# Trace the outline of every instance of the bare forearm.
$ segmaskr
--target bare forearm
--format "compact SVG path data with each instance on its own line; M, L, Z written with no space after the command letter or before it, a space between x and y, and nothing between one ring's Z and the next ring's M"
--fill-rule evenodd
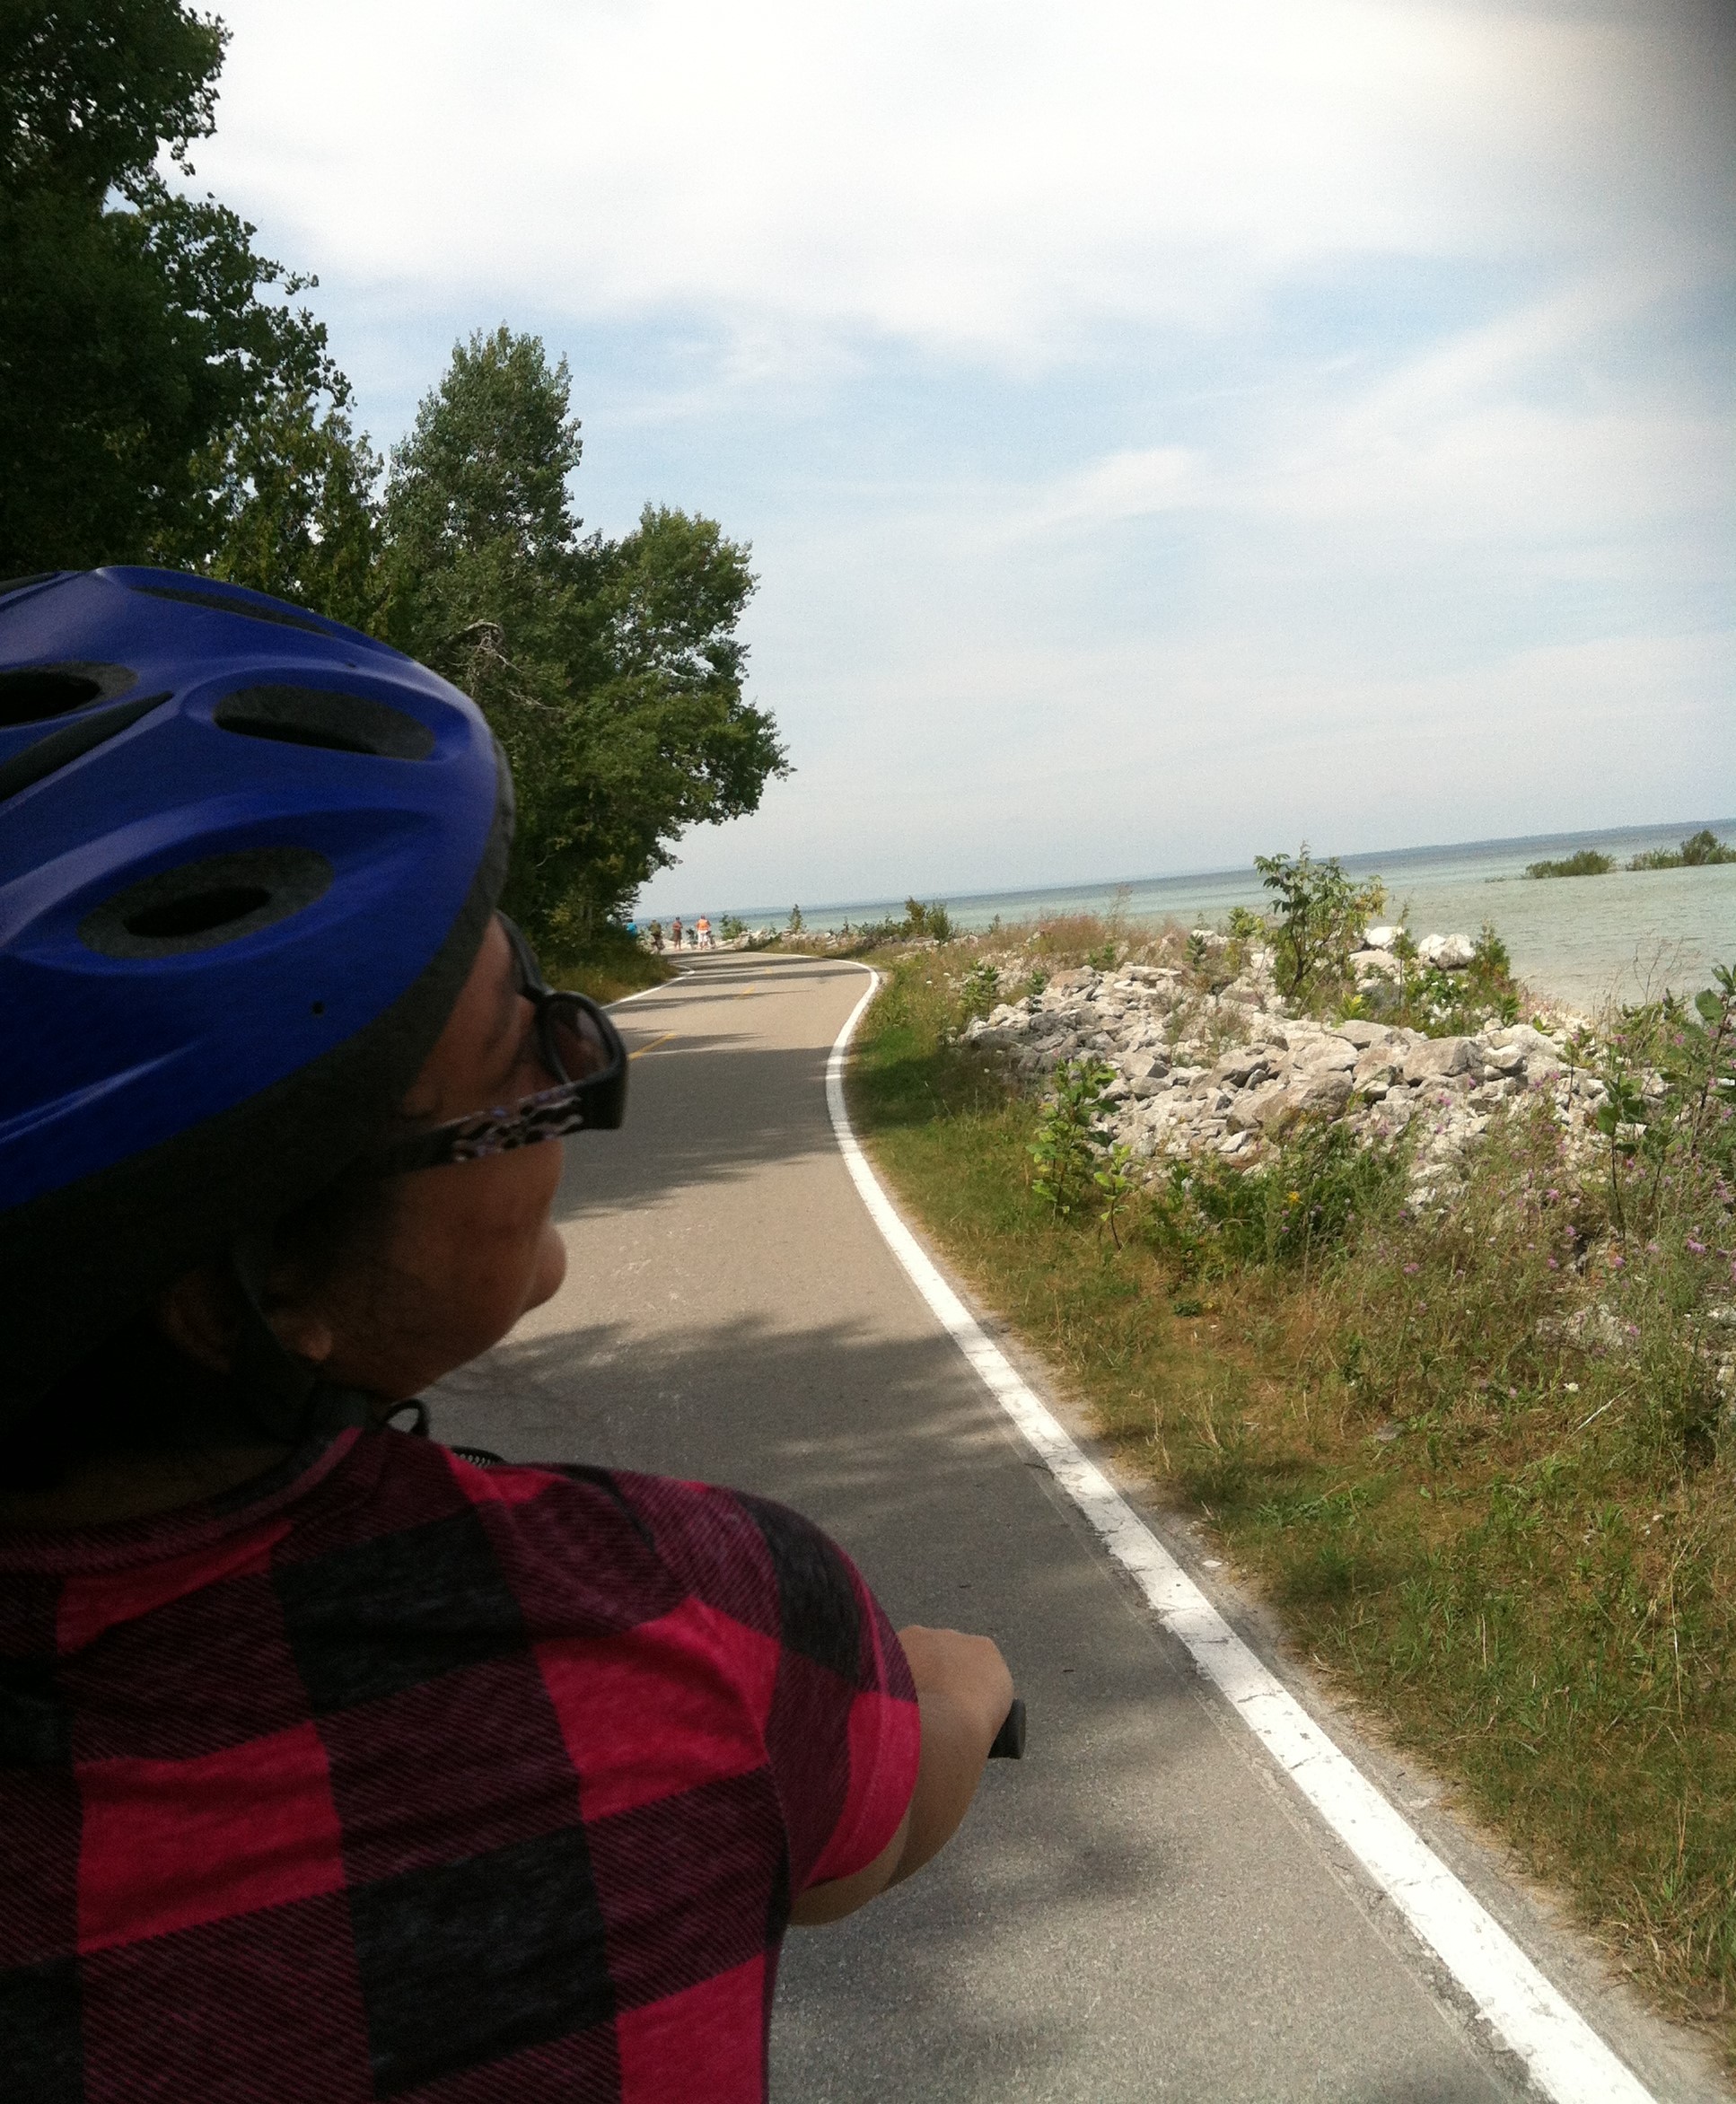
M982 1775L999 1716L988 1723L980 1702L972 1704L945 1688L918 1691L923 1734L918 1775L904 1846L890 1883L899 1882L925 1864L950 1840L964 1819Z
M854 1875L811 1888L794 1901L791 1919L800 1925L817 1925L842 1918L930 1860L953 1835L964 1819L987 1758L988 1749L1012 1700L1012 1679L996 1646L988 1639L913 1626L899 1632L916 1690L921 1721L921 1745L917 1776L908 1809L898 1831L876 1861Z

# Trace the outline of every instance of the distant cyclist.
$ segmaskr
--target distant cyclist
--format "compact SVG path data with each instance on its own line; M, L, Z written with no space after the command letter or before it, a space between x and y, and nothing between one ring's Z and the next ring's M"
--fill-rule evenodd
M962 1819L1011 1689L993 1644L943 1630L894 1633L844 1554L803 1519L752 1495L600 1469L485 1466L419 1435L419 1390L489 1346L560 1284L565 1250L549 1220L565 1135L621 1122L628 1070L609 1017L582 996L548 989L527 943L496 910L512 827L511 780L478 710L437 677L369 638L264 597L165 571L111 568L0 586L0 2090L19 2099L678 2100L762 2098L773 1977L786 1924L837 1919L922 1864Z

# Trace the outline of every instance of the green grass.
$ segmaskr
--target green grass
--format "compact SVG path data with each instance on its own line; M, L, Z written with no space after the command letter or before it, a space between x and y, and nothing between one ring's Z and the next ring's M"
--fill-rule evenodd
M1689 1321L1729 1270L1694 1206L1728 1207L1728 1185L1656 1191L1641 1240L1614 1243L1606 1194L1567 1177L1549 1119L1525 1116L1492 1129L1462 1209L1444 1223L1406 1213L1402 1180L1315 1136L1249 1179L1226 1167L1140 1197L1112 1238L1086 1209L1062 1219L1032 1186L1039 1106L1013 1091L996 1064L951 1043L976 945L899 961L860 1034L851 1087L859 1125L895 1189L985 1300L1010 1319L1093 1408L1101 1431L1181 1508L1203 1514L1317 1666L1460 1787L1464 1802L1558 1886L1665 2008L1714 2026L1736 2052L1736 1468ZM1596 1300L1609 1328L1573 1342L1574 1312ZM1626 1167L1630 1214L1651 1170Z
M544 954L540 960L549 984L586 994L603 1004L671 979L677 969L672 958L652 953L626 934L606 933L587 949Z

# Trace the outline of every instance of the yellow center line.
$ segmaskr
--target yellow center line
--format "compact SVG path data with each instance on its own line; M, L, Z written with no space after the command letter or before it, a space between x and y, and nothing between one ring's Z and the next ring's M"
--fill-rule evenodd
M672 1030L662 1033L631 1050L628 1055L629 1060L636 1058L645 1052L674 1037L676 1033Z

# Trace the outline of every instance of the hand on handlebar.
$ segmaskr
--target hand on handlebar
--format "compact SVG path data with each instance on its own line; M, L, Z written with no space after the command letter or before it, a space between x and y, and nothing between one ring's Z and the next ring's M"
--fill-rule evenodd
M920 1698L942 1698L957 1709L985 1760L1015 1699L1012 1678L997 1645L991 1639L951 1630L911 1626L898 1632Z

